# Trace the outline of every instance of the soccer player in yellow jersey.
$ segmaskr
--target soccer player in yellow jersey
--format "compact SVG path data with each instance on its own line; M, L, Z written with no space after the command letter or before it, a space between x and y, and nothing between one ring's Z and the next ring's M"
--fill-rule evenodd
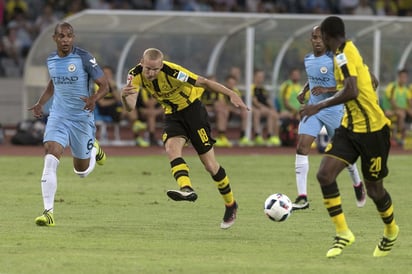
M361 160L362 173L368 196L373 200L384 224L383 237L374 250L373 256L377 257L386 256L391 250L398 236L399 228L395 222L392 201L390 195L383 185L383 179L388 173L387 161L390 148L390 121L385 116L378 103L378 99L374 89L376 85L375 80L352 41L346 40L344 23L341 18L334 16L329 16L321 24L321 33L325 46L335 54L335 76L337 83L338 91L335 95L315 104L304 106L301 110L301 116L303 120L317 113L324 108L343 103L345 107L345 113L340 126L336 131L332 141L327 147L317 174L323 196L325 206L335 226L336 236L333 244L326 254L327 257L335 257L341 254L344 248L350 245L356 240L347 223L342 209L341 200L336 178L347 165L355 163L359 156Z
M207 89L227 95L235 106L244 109L249 109L236 93L215 81L200 76L176 64L164 60L164 55L158 48L148 48L144 52L139 64L129 70L127 84L122 90L122 101L127 110L132 110L135 106L138 93L141 88L145 88L163 107L165 114L163 140L166 152L170 162L172 174L181 189L167 191L167 196L176 201L196 201L197 195L193 189L189 173L189 168L182 155L185 144L189 141L197 152L202 163L211 176L224 200L225 206L225 212L220 227L225 230L234 224L238 207L233 195L226 171L216 160L213 145L215 141L211 136L211 130L206 109L199 99L204 89Z

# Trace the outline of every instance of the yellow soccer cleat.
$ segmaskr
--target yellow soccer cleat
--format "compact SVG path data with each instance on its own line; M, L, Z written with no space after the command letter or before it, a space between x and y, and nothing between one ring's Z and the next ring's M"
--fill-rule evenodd
M273 146L277 147L281 145L281 142L279 137L277 136L273 136L269 138L266 143L268 147L269 146Z
M351 231L350 230L345 233L340 235L336 235L334 239L334 242L332 246L328 251L326 255L326 257L331 258L333 258L341 254L343 250L346 246L350 246L355 241L355 237Z
M41 226L48 226L52 227L55 226L54 217L53 218L53 213L48 210L45 210L42 215L36 218L35 221L36 225Z
M220 147L232 147L232 143L231 142L226 136L223 135L218 137L217 136L215 146Z
M97 150L96 155L96 160L97 164L102 165L104 165L105 162L107 157L106 156L105 152L103 150L100 146L97 140L98 139L95 139L94 146L96 149Z
M262 136L259 135L255 137L254 141L254 145L259 146L263 146L265 145L265 141Z
M255 145L254 144L248 137L245 136L243 137L239 140L238 145L242 147L251 146Z
M143 138L139 136L139 138L138 136L135 140L136 146L144 147L145 148L150 146L150 143Z
M147 124L139 120L137 120L133 123L132 130L135 133L141 132L140 131L148 129L147 128Z
M383 237L376 247L373 253L373 256L376 257L382 257L387 256L390 252L394 244L397 239L399 232L399 228L396 224L395 228L395 232L391 235L386 236L384 235Z

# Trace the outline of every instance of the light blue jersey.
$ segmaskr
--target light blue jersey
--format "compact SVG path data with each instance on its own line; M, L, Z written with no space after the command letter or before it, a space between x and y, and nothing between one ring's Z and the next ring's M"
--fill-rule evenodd
M333 54L329 52L321 56L317 57L312 53L305 56L304 62L308 80L310 90L317 86L326 87L336 87L336 82L334 74L334 67ZM298 132L300 134L304 134L316 137L319 133L322 127L324 125L330 138L332 137L336 128L339 127L343 114L343 105L336 105L321 110L316 114L308 118L305 122L301 121ZM315 104L329 97L333 96L334 93L325 93L318 95L314 95L310 93L308 104Z
M47 64L50 76L54 86L53 104L50 110L50 115L55 115L64 118L68 118L73 120L82 119L88 116L92 116L90 112L83 109L85 105L84 101L81 100L80 97L91 97L93 90L90 84L91 79L95 80L103 76L103 72L92 55L86 51L75 46L73 50L67 57L59 57L56 52L52 53L47 59Z
M69 56L59 57L56 51L47 57L47 64L51 80L54 86L54 93L44 137L43 142L54 141L62 145L63 147L70 146L73 156L82 159L90 158L90 151L93 146L95 131L94 116L93 112L84 110L85 103L80 97L90 97L93 91L91 83L91 79L96 80L104 75L102 70L98 65L94 57L86 51L75 46Z

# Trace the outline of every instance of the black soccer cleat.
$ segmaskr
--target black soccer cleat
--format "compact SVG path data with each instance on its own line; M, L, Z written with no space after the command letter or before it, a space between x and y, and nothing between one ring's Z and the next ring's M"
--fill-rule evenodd
M196 201L198 196L197 195L192 188L188 187L184 187L179 190L168 190L166 194L168 195L168 197L175 201L189 201L194 202Z

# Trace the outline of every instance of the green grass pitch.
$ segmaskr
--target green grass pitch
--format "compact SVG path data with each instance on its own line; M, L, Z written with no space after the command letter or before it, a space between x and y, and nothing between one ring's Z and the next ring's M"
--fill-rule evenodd
M338 179L347 220L356 237L356 242L335 259L328 259L324 256L334 237L334 228L323 205L319 187L315 179L315 174L321 158L315 154L310 156L309 192L310 209L295 213L284 223L274 223L263 215L263 202L273 192L282 192L294 200L296 193L294 166L294 155L217 156L219 161L228 173L235 196L239 204L238 218L234 226L227 230L221 230L219 225L224 213L223 201L211 179L196 156L185 157L190 169L191 177L199 198L195 203L175 202L168 199L165 192L177 186L170 173L170 167L166 156L109 157L105 167L97 166L93 174L82 180L72 172L72 159L66 155L61 161L58 171L58 187L55 206L56 228L37 227L33 221L42 211L40 180L43 164L42 157L0 157L1 177L0 203L1 207L0 236L0 274L43 273L318 273L410 273L412 264L410 255L412 248L412 212L408 206L411 200L410 155L392 155L389 162L390 174L385 183L394 200L395 216L400 227L400 235L391 254L383 258L373 258L372 253L383 232L383 225L370 198L364 208L357 209L349 175L344 171Z

